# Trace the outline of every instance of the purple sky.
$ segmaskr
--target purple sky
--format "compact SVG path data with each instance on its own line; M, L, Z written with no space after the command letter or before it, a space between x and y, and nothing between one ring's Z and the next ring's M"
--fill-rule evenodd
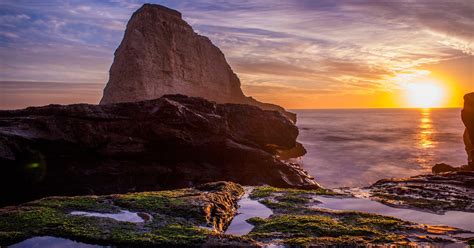
M261 100L278 103L291 108L346 107L385 107L379 102L386 101L388 106L398 106L394 101L392 105L386 100L402 93L407 83L431 79L440 80L455 91L454 96L474 90L474 0L405 0L399 1L377 0L259 1L148 1L179 10L197 32L210 38L225 54L227 59L242 81L244 92ZM107 1L39 1L2 0L0 4L0 102L0 108L14 108L52 103L96 102L100 99L101 91L108 79L108 71L113 59L113 52L121 41L127 20L144 1L111 0Z

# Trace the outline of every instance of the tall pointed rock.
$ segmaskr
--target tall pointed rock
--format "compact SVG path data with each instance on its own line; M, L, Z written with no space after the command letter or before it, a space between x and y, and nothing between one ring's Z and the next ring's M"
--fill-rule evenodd
M201 97L220 103L240 103L256 105L264 109L278 110L294 121L297 117L276 105L262 103L244 95L240 87L240 81L227 62L223 53L206 37L196 34L190 25L183 20L180 12L159 5L151 4L145 4L133 14L127 25L124 37L120 45L116 51L114 61L110 69L109 80L105 88L101 104L138 101L158 98L166 94L180 94Z

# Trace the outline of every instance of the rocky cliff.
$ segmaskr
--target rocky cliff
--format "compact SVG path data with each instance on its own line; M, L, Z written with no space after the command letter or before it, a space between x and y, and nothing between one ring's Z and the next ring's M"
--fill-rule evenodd
M262 103L244 95L240 87L240 81L227 62L223 53L206 37L196 34L191 26L182 19L179 12L159 5L151 4L145 4L133 14L127 26L123 40L115 53L114 61L110 69L109 80L105 88L101 104L146 100L158 98L166 94L180 94L201 97L220 103L238 103L254 105L264 109L280 111L292 120L296 122L296 115L288 112L276 105Z
M473 148L474 140L474 92L472 93L466 94L464 97L464 107L462 111L462 120L466 127L466 129L464 133L464 140L468 157L469 165L474 168L474 146Z
M0 111L0 162L2 166L0 176L1 202L16 201L47 195L78 194L98 194L140 191L192 186L196 184L220 180L234 181L246 185L268 184L279 187L318 188L317 183L297 165L280 161L277 157L284 151L295 147L298 128L278 111L265 111L254 106L237 104L217 104L201 98L194 98L181 95L168 95L161 98L147 101L101 105L78 104L74 105L53 105L8 111Z

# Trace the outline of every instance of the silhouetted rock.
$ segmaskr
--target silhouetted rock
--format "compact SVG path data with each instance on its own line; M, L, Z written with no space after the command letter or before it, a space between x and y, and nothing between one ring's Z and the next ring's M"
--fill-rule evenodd
M253 106L236 104L217 104L201 98L194 98L181 95L168 95L158 99L138 102L101 105L78 104L72 105L51 105L43 107L32 107L21 110L0 111L0 139L1 189L3 202L47 195L78 194L100 194L182 187L219 180L226 180L248 185L267 184L278 187L318 188L317 183L297 165L283 162L276 158L279 151L295 148L298 128L278 111L265 111Z
M183 20L179 12L159 5L151 4L145 4L133 14L127 25L124 37L116 51L114 61L110 69L109 81L105 87L101 104L147 100L158 98L166 94L180 94L201 97L220 103L237 103L254 105L264 109L281 111L295 123L297 115L285 111L282 107L272 104L261 103L250 97L245 96L240 87L240 81L227 62L223 53L206 37L196 34L190 25Z
M474 146L473 148L474 140L474 92L472 93L466 94L464 97L464 107L462 111L462 118L463 122L466 127L466 129L464 133L464 142L466 147L466 151L468 155L468 162L470 167L474 170Z
M454 167L448 164L442 163L438 164L436 164L436 165L432 167L432 173L437 174L447 172L452 172L461 171L459 172L466 171L473 171L473 169L471 166L467 165L462 166L458 167Z

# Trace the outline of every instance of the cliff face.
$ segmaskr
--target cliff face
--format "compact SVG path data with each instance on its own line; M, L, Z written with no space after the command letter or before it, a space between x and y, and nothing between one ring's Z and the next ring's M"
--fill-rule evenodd
M464 140L466 148L466 151L468 155L468 160L470 165L474 167L474 146L473 148L474 140L474 92L472 93L466 94L464 97L464 106L462 112L462 120L466 127L466 129L464 133Z
M166 94L180 94L201 97L220 103L238 103L255 105L265 109L280 111L295 122L297 116L276 105L262 103L244 95L240 87L240 81L227 62L222 52L206 37L196 34L190 25L183 20L179 12L159 5L151 4L145 4L133 14L127 26L123 40L115 53L114 61L110 69L109 81L105 88L101 104L146 100L158 98Z
M254 106L235 104L217 104L201 98L193 98L181 95L168 95L158 99L138 102L101 105L78 104L65 106L57 105L0 112L0 162L2 166L0 176L1 202L14 202L47 195L78 194L104 194L186 187L201 183L224 180L232 181L246 185L267 184L278 187L318 188L317 182L297 165L280 161L277 157L282 151L295 147L298 130L294 124L278 112L262 110Z

